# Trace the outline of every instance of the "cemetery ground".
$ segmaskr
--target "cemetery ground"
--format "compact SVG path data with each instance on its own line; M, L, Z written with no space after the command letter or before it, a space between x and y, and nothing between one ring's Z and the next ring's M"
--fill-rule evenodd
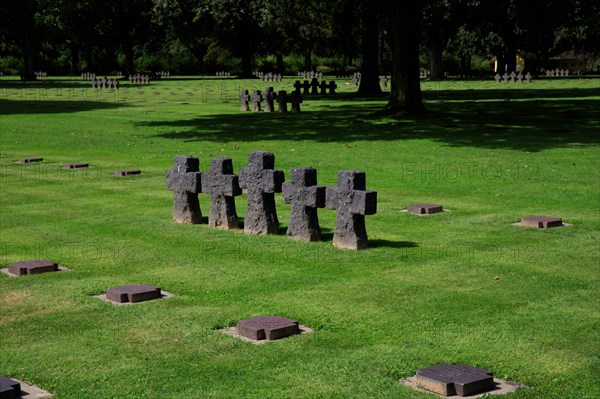
M25 84L6 78L0 81L1 250L0 267L26 259L49 259L70 270L15 278L0 273L0 374L39 386L61 398L432 398L399 383L419 369L442 363L462 363L494 371L495 376L527 385L506 398L600 398L599 329L600 149L598 143L600 98L599 79L540 79L528 84L465 81L423 82L424 96L429 113L422 116L387 116L380 112L387 99L356 99L354 89L337 78L339 95L305 96L301 114L240 112L238 90L293 90L294 77L275 84L255 80L174 78L128 89L126 81L118 91L94 90L81 79L49 79ZM332 247L335 211L319 209L323 242L293 242L285 234L258 236L172 222L173 192L165 188L165 170L172 168L175 155L199 156L201 171L207 171L210 157L231 156L236 174L247 162L247 154L255 149L274 152L275 166L289 177L291 167L312 166L318 170L318 184L334 186L338 170L365 170L368 189L378 191L378 213L366 218L370 249L356 252ZM258 346L216 331L258 315L281 315L298 321L314 331ZM154 284L175 297L119 307L93 297L123 284ZM511 225L530 215L556 216L572 226L539 230ZM400 212L413 203L441 203L448 212L422 216ZM276 193L277 210L283 231L286 227L291 207ZM141 169L141 175L114 177L116 169ZM15 162L22 157L44 157L44 162L21 165ZM245 195L235 199L241 221L246 213ZM90 168L65 170L63 163L88 162ZM200 204L206 222L209 196L200 194Z

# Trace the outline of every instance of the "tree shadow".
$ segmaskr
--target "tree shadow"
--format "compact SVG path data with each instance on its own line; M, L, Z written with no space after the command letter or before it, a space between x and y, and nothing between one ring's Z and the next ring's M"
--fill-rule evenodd
M369 239L369 247L374 248L384 247L391 248L415 248L419 247L419 244L411 241L393 241L381 239L372 239L374 240Z
M99 110L112 109L129 106L127 104L107 101L49 101L33 99L29 100L26 98L22 100L10 100L0 99L0 115L35 114L54 114L80 112L94 110Z
M497 100L428 103L429 112L419 116L405 116L387 117L382 113L383 103L379 99L368 103L347 101L343 103L334 103L323 109L296 114L264 113L248 113L208 115L188 120L170 120L145 122L138 125L163 128L155 137L191 142L200 141L239 142L288 140L292 141L341 142L364 141L397 141L413 139L427 139L443 143L450 146L508 149L536 152L548 149L573 145L594 146L598 144L598 138L600 99L574 100L570 98L563 99L518 101Z

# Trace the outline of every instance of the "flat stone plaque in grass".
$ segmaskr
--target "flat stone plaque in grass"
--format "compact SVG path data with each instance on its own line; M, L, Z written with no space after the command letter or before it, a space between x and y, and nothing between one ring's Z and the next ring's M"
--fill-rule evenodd
M236 326L237 333L242 336L258 341L263 340L275 340L291 336L299 333L300 331L298 322L294 320L278 316L260 316L239 321Z
M436 204L414 204L408 206L407 211L409 213L420 215L433 214L443 212L443 208L442 205Z
M450 396L457 395L462 397L490 391L496 388L493 377L492 372L462 364L455 365L451 364L443 364L418 370L416 376L416 382L419 387L446 396Z
M141 174L141 170L118 170L116 171L115 172L115 176L120 177L122 177L132 175L137 175Z
M155 286L146 284L131 284L129 285L119 286L108 289L106 293L106 299L113 302L120 303L135 303L161 298L161 289Z
M39 157L26 157L24 158L20 158L18 162L24 164L35 162L42 162L43 160L43 158Z
M64 169L72 169L85 168L89 167L89 164L87 163L65 163L63 166Z
M7 269L10 274L19 276L29 274L38 274L50 272L54 272L59 270L59 266L55 263L48 260L30 260L28 261L16 262L9 265Z
M560 227L564 226L561 218L550 217L544 216L532 216L526 217L521 219L519 225L527 227L531 227L541 229L555 227Z
M4 376L0 376L0 399L39 399L51 397L53 395L33 385L30 385L24 382L9 378Z

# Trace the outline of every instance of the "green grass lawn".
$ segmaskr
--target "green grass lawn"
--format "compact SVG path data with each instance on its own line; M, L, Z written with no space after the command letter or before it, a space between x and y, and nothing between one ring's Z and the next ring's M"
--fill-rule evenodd
M381 112L386 99L361 99L353 96L356 89L338 80L340 95L306 97L301 114L241 113L237 96L240 89L264 89L266 82L220 78L163 80L135 89L97 92L79 79L50 79L27 84L6 78L0 80L0 265L33 258L55 260L72 271L15 278L0 274L0 374L33 383L63 398L432 398L398 383L419 369L440 363L463 363L492 370L496 376L528 385L506 398L599 398L600 260L600 79L557 79L510 85L473 81L423 82L427 116L388 117ZM165 173L176 155L197 155L205 172L212 156L231 156L236 174L254 149L274 152L278 170L310 165L318 169L320 185L334 185L339 170L356 169L367 173L367 188L378 192L378 213L366 218L371 249L358 252L339 250L332 247L335 211L318 210L325 241L307 244L290 240L285 235L257 236L171 221L172 193L165 188ZM260 315L282 315L315 329L313 333L255 346L215 331L241 319ZM113 286L134 283L154 284L177 296L169 299L118 307L91 297ZM573 226L539 231L510 225L529 215L557 216ZM440 203L451 212L423 217L400 212L411 203ZM290 208L277 193L278 216L285 229ZM139 168L144 174L125 178L113 178L114 169ZM66 162L90 162L88 170L63 171ZM42 164L18 165L17 158L43 156ZM237 198L238 215L244 219L246 195ZM295 78L289 78L274 88L291 90ZM204 214L208 215L208 195L199 197Z

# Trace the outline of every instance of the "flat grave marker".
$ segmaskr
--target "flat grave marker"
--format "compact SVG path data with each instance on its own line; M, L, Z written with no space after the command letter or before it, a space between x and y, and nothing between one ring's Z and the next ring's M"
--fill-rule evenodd
M42 162L44 158L40 157L24 157L26 158L21 158L17 161L22 164L26 164L36 162Z
M106 293L94 296L99 299L118 305L125 305L158 299L162 299L174 297L176 295L161 290L160 288L153 285L145 284L131 284L109 288Z
M86 163L66 163L63 165L63 169L73 169L84 168L88 168L90 164Z
M27 384L26 382L7 377L0 375L0 398L5 399L17 399L21 398L26 399L39 399L52 397L53 395L35 386Z
M118 177L124 177L132 175L136 175L141 174L141 170L116 170L115 172L115 176Z
M561 218L550 217L544 216L531 216L529 217L521 218L521 221L514 224L516 225L541 229L556 227L562 227L567 225L563 223Z
M50 272L63 271L68 270L65 268L60 266L56 263L48 260L28 260L26 261L15 262L11 264L6 268L1 270L6 274L12 276L18 276L38 274L46 273Z
M260 344L288 337L295 335L309 333L314 331L310 328L299 324L298 321L279 316L260 316L238 321L236 326L219 330L219 332L234 336L248 342L256 344Z
M409 213L420 215L425 215L439 213L444 211L442 205L436 204L413 204L409 205L406 211Z

